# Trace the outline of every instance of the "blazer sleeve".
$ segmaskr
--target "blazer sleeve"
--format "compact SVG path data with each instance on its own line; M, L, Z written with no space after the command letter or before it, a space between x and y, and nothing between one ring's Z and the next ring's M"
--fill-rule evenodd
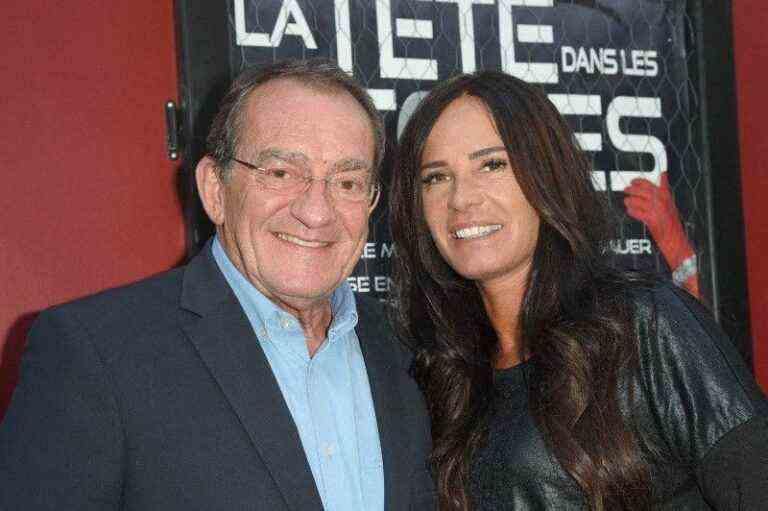
M42 313L31 329L22 362L21 377L0 429L0 509L6 511L23 509L29 511L56 509L99 510L119 509L122 489L123 435L115 397L101 358L87 332L74 316L59 309Z
M649 394L658 429L674 459L693 468L700 489L706 500L718 510L756 509L748 503L765 503L768 499L768 484L758 484L758 479L765 483L768 472L768 437L767 432L768 402L735 348L710 315L693 297L669 285L654 290L651 307L640 313L640 361L643 383ZM721 470L729 466L727 478ZM738 450L735 445L750 446Z

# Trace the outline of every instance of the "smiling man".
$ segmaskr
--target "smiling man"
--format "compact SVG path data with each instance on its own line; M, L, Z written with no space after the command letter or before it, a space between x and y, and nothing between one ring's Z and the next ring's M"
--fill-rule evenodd
M356 298L346 282L366 243L369 217L379 198L378 172L384 147L382 123L367 93L345 73L327 61L287 61L241 74L225 96L208 137L208 153L196 167L196 180L204 208L216 227L216 235L187 266L142 282L43 312L31 333L20 382L0 432L0 509L157 510L205 509L334 510L433 509L432 484L426 466L430 432L422 399L408 374L408 357L387 327L378 305Z

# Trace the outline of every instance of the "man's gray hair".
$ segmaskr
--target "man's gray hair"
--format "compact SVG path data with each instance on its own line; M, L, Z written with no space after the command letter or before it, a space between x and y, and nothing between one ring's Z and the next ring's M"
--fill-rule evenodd
M311 59L309 60L287 60L277 61L266 66L247 68L234 80L221 102L217 113L213 120L210 131L206 140L207 152L217 163L223 179L227 179L231 161L235 157L241 137L247 103L252 92L265 83L277 79L290 79L308 87L326 89L330 92L348 92L363 107L370 121L375 143L373 173L378 176L385 149L385 135L383 122L371 98L363 87L357 80L341 69L332 61L325 59Z

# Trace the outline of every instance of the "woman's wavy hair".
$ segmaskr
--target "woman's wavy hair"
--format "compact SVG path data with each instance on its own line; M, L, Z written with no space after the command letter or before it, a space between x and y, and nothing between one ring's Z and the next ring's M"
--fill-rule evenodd
M415 345L414 375L425 394L432 421L433 448L430 461L436 477L441 510L470 509L469 480L471 461L485 435L493 384L493 361L499 348L476 283L457 274L440 256L424 218L419 176L425 143L438 117L453 100L470 95L483 101L505 146L518 183L541 220L537 246L520 313L522 353L531 357L534 373L530 385L530 410L551 452L580 487L589 510L650 509L652 495L644 447L622 415L617 392L622 371L637 364L637 351L628 306L620 297L628 279L603 265L603 248L609 235L608 208L603 195L594 191L588 160L575 144L573 133L542 90L504 73L485 71L453 78L436 86L413 113L401 137L390 198L390 223L397 250L393 268L400 334Z

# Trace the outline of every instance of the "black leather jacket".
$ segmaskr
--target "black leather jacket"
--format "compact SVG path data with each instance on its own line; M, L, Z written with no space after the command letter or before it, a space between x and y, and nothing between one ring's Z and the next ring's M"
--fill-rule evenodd
M659 450L660 457L652 466L652 485L660 510L737 510L768 509L768 403L732 344L697 300L669 285L660 285L650 290L632 292L639 343L639 366L620 389L620 400L635 429ZM494 510L585 509L584 500L577 485L563 470L548 450L528 410L528 391L530 380L536 377L535 361L530 361L513 368L497 372L493 414L490 420L487 440L474 459L471 490L476 510Z

